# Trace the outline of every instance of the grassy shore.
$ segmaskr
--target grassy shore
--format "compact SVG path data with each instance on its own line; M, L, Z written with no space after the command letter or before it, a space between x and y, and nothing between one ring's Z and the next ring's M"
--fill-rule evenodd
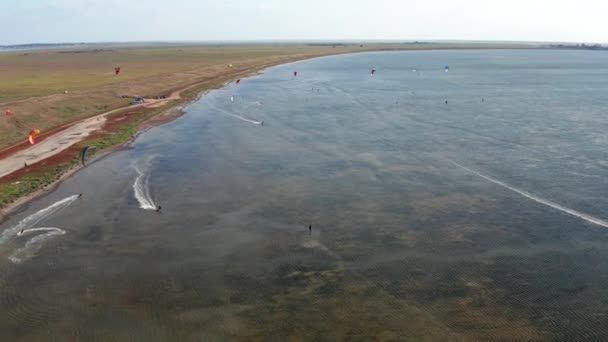
M383 44L309 45L277 44L273 45L242 45L204 46L180 45L140 47L126 47L100 46L71 49L8 52L0 53L0 108L3 112L9 108L13 113L10 117L3 116L0 122L0 149L24 140L31 129L38 128L43 131L122 107L129 111L128 103L130 99L119 97L123 95L138 95L150 97L168 94L177 90L184 89L179 100L175 100L159 108L147 108L136 111L125 120L106 126L102 132L92 135L52 160L41 162L0 180L0 206L5 213L17 204L16 200L35 193L54 184L67 172L78 167L77 151L83 146L94 144L97 148L93 153L121 144L133 137L145 121L176 106L192 100L203 91L220 87L229 80L256 72L267 67L292 61L333 54L383 50L516 48L531 48L525 45L443 44ZM114 75L114 66L121 66L121 75Z

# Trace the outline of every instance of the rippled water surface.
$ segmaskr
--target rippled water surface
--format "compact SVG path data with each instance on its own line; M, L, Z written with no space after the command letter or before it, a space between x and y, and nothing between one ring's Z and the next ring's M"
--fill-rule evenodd
M608 54L588 51L426 51L374 53L328 57L275 67L211 93L186 108L188 113L174 122L145 131L129 148L96 159L50 194L35 201L1 226L0 248L0 340L211 340L234 339L281 340L298 337L310 340L418 338L440 340L608 339L608 229L602 225L608 220Z

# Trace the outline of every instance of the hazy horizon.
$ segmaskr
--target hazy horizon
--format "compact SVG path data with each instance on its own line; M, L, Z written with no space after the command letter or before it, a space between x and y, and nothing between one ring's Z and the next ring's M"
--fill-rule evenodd
M480 0L469 0L457 4L447 0L430 0L424 3L409 1L378 0L373 3L362 0L339 0L328 2L319 0L299 1L264 0L255 2L244 0L227 0L220 4L207 0L189 0L173 1L169 7L165 1L155 0L122 2L118 0L39 0L34 3L15 0L6 0L0 11L0 19L5 23L0 39L0 45L9 45L64 42L69 43L86 42L228 42L289 41L429 41L556 42L607 43L608 27L604 23L608 4L589 0L572 2L540 0L535 2L516 0L506 3L490 3Z
M474 44L563 44L576 44L580 43L591 44L601 44L603 45L607 43L564 41L520 41L498 40L421 40L391 39L381 40L345 39L287 40L273 40L258 39L254 40L159 40L121 41L35 41L11 44L0 44L0 46L17 46L40 45L83 45L142 44L236 44L299 44L342 44L380 44L384 43L391 44L399 43L408 44L465 44L469 43Z

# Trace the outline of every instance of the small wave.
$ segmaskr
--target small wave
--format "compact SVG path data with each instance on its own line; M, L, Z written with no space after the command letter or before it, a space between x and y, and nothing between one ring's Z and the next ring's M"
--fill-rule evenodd
M73 195L68 197L54 203L46 208L42 209L35 213L23 219L16 225L3 231L0 237L0 245L5 243L18 234L21 230L25 230L32 227L41 221L49 217L55 213L70 206L71 204L79 198L79 195Z
M60 228L50 227L42 227L40 228L34 228L28 229L23 231L22 235L29 233L46 231L47 233L36 236L30 239L25 243L24 247L17 249L13 254L8 257L11 262L16 263L20 263L33 257L42 247L46 241L57 236L64 235L67 233Z
M150 176L149 172L140 171L139 167L134 167L138 175L135 180L133 185L134 195L138 201L141 209L148 210L156 210L157 206L154 202L150 195L149 180Z

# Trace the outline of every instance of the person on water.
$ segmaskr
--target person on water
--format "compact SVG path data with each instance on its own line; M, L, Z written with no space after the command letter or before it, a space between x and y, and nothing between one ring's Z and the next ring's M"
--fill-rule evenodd
M448 104L448 100L445 100L445 104Z
M158 213L160 212L162 207L159 205L156 209L155 211Z
M81 193L79 193L77 198L81 198L83 194Z
M309 234L313 233L312 232L312 226L310 223L309 228Z
M24 229L21 229L19 233L18 232L18 236L19 236L23 235L24 231Z

